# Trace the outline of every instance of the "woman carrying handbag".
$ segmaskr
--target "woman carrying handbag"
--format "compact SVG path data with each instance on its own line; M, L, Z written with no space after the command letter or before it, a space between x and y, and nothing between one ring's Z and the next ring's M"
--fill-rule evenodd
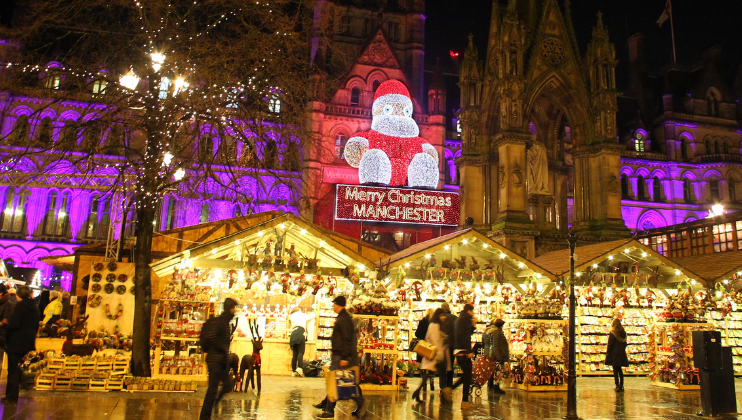
M627 335L621 323L620 319L614 319L608 341L605 364L613 367L614 379L616 387L615 392L624 392L624 377L622 367L629 367L626 351L627 341Z
M425 339L429 343L436 347L436 352L432 359L427 357L423 357L421 367L423 374L423 380L420 386L413 393L412 398L421 402L420 392L427 379L427 371L437 372L439 380L439 385L441 389L441 397L443 402L452 402L452 389L446 386L446 372L452 368L452 363L450 359L448 347L448 338L442 330L442 322L445 322L445 313L440 309L436 309L430 320ZM435 377L431 376L431 384Z

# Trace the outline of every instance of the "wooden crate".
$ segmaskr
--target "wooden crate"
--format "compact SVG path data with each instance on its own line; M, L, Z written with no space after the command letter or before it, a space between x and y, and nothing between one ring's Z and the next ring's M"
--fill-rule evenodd
M107 379L106 384L106 389L109 390L119 390L117 391L123 390L124 386L124 378L125 377L116 375L117 376L112 376Z
M109 372L111 371L113 367L113 363L111 361L107 361L103 362L99 361L96 365L96 371L101 372Z
M114 361L112 366L112 370L116 372L120 372L122 371L126 373L128 373L130 365L130 359L118 359Z
M64 364L64 369L67 370L75 370L73 371L79 370L81 361L78 359L73 360L68 358L66 358Z
M71 385L70 389L79 391L84 390L88 390L90 383L90 375L79 375L72 379Z
M54 382L57 374L49 373L42 373L37 376L35 382L35 389L40 390L50 390L54 388Z
M54 382L54 386L53 388L57 390L69 390L71 387L71 385L73 378L72 376L56 376Z
M89 390L94 391L107 391L106 386L107 382L107 378L92 378L91 380L90 378Z
M97 361L95 360L85 360L80 362L80 366L79 369L83 371L93 371L96 369Z
M51 371L58 371L63 369L67 360L64 358L52 358L48 361L47 365L47 369Z

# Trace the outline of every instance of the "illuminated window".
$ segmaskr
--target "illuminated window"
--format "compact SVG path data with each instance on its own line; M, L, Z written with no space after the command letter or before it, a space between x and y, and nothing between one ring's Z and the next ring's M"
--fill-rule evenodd
M273 96L268 102L269 111L275 114L279 114L281 111L281 103L280 98L279 100L277 96Z
M742 221L736 221L736 226L737 244L737 248L738 250L742 250Z
M61 194L55 191L49 193L43 231L44 234L50 236L66 236L69 224L69 193L63 193Z
M456 132L458 133L462 133L461 122L460 118L458 119L456 119Z
M651 247L656 251L664 256L666 256L667 241L667 237L664 235L660 235L651 237Z
M706 237L708 230L707 226L700 228L692 229L690 232L691 256L699 255L703 255L708 253L708 249L706 241Z
M60 86L61 82L61 76L56 74L52 74L47 77L46 84L46 88L49 89L58 90Z
M14 233L21 233L24 228L26 211L26 206L30 192L27 190L20 191L13 189L8 189L5 206L2 216L2 222L1 229L3 232Z
M357 87L353 87L351 91L350 104L352 106L358 106L360 101L360 89Z
M199 223L206 223L210 221L211 212L210 208L210 204L208 202L204 202L201 206L200 212Z
M93 82L92 91L93 95L104 95L106 90L107 84L106 80L102 80L98 79Z
M732 223L724 223L726 224L713 225L713 248L714 252L722 252L734 250L734 241L733 234L734 236L734 231L732 227Z
M679 231L681 232L669 234L669 241L670 247L671 257L680 257L688 255L688 235L686 231Z
M641 133L637 132L636 137L634 141L635 151L639 152L643 152L645 151L646 143L644 137Z
M166 77L162 77L160 81L159 88L159 99L166 99L168 96L170 84L170 80Z
M336 135L335 144L335 158L338 159L344 159L344 147L346 143L346 137L344 134L340 133Z

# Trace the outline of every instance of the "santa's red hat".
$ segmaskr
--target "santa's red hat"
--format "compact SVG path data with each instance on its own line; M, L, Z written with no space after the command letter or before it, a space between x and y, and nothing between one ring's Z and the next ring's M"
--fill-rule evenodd
M412 109L412 103L409 92L405 85L401 82L396 80L388 80L380 84L375 93L374 100L374 106L389 103L403 103Z

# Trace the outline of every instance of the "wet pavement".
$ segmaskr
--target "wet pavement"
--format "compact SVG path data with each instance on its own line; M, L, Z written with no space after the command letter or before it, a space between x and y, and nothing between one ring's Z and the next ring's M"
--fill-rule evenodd
M22 391L18 405L0 406L2 420L14 419L95 420L147 419L162 420L197 419L205 390L201 387L197 393L157 393L30 391ZM488 396L485 387L478 407L464 411L459 409L462 388L454 391L454 404L440 404L438 391L425 393L426 402L418 403L411 399L411 390L397 393L365 392L371 403L365 419L434 419L438 420L481 419L545 420L562 418L566 412L566 392L554 393L541 393L510 390L503 396ZM578 415L584 419L657 419L682 420L699 419L694 414L700 410L700 391L678 391L650 386L648 378L627 378L625 384L626 391L621 394L614 393L612 378L578 378ZM258 397L251 393L231 393L216 408L212 419L246 419L295 420L314 419L319 411L311 406L324 397L324 378L295 378L275 376L263 376L263 393ZM354 402L339 402L335 419L350 419L355 406ZM410 387L419 385L419 379L411 378ZM742 410L742 399L738 393L737 406ZM737 390L742 389L742 379L736 381ZM0 395L4 395L4 381L0 386Z

